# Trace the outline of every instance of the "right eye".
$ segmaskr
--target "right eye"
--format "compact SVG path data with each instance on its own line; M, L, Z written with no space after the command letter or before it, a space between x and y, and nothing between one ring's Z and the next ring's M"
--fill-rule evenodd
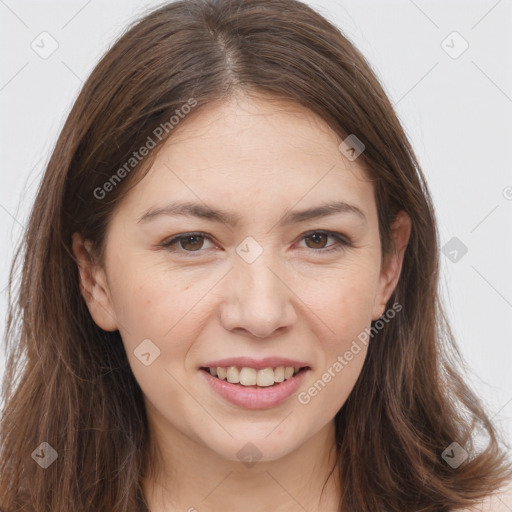
M172 252L181 252L187 253L200 252L203 245L202 240L206 239L211 240L208 236L203 233L197 232L191 233L186 233L175 236L163 242L161 246ZM174 246L179 243L180 247L176 249Z

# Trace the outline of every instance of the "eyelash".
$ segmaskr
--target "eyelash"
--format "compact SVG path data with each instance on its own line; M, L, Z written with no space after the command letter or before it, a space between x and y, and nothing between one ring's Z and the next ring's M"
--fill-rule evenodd
M329 231L319 230L314 230L306 233L301 236L301 240L309 237L315 234L320 234L335 238L338 242L328 248L310 249L315 252L325 253L338 252L348 247L352 246L351 242L345 237L338 233ZM199 236L213 242L209 236L201 232L191 232L178 235L168 240L164 241L160 246L172 252L181 252L187 254L187 256L194 257L199 255L204 251L200 249L196 251L187 251L181 248L177 249L172 248L172 246L181 240L193 236Z

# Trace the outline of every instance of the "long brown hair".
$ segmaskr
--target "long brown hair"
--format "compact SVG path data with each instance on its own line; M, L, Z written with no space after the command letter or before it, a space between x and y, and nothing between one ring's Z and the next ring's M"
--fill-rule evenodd
M151 471L148 425L141 391L131 371L119 332L104 332L93 321L81 295L77 265L71 249L71 236L76 230L92 242L101 263L106 228L115 206L148 170L161 144L174 133L169 119L186 104L194 103L192 117L211 101L227 99L237 91L296 101L318 115L343 139L352 133L366 145L358 159L375 181L383 253L392 249L389 226L400 209L411 217L412 230L399 281L388 303L403 305L403 310L374 335L360 376L350 396L335 417L338 458L336 467L342 483L341 511L447 511L472 504L501 487L510 473L510 463L486 410L464 380L462 360L445 317L438 292L438 235L431 197L413 151L391 105L368 62L338 29L309 7L295 0L181 0L155 9L127 30L98 63L75 101L46 168L22 243L17 249L11 270L6 340L7 365L3 383L0 458L0 510L5 511L93 511L126 512L147 510L140 478ZM442 453L455 442L470 455L466 461L454 469ZM472 439L477 431L486 434L487 447L477 452ZM34 461L45 452L58 458L44 470ZM148 145L149 137L154 142L148 155L134 162L133 151ZM13 276L22 271L18 289Z

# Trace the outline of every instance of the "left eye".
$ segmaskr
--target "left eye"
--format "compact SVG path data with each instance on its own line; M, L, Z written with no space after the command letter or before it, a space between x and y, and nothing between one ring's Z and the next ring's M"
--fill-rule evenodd
M315 252L324 252L342 249L350 244L347 239L338 233L323 231L313 231L302 235L301 240L313 240L313 247L308 246L308 248L319 249ZM203 241L206 239L212 241L209 237L202 233L188 233L171 238L160 245L170 251L177 252L183 250L185 253L200 252L203 247ZM328 238L332 238L337 241L329 246L317 247L323 244ZM178 249L173 248L178 242L180 246Z
M310 248L315 248L323 250L323 252L336 250L340 250L349 245L349 242L341 235L337 233L328 232L324 231L315 231L304 234L302 237L305 240L313 240L313 244L322 244L322 240L326 240L329 238L333 238L337 241L327 248L323 247L307 247Z

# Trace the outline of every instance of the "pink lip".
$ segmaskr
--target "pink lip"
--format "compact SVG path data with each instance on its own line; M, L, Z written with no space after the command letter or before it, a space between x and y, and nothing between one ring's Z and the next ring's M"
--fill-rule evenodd
M293 377L278 384L271 387L259 388L244 387L240 385L233 384L213 376L207 370L200 370L200 373L204 375L211 388L230 403L243 408L250 409L267 409L275 406L281 403L291 396L298 388L308 370L302 370ZM287 366L293 366L292 363Z
M276 357L268 357L260 359L255 359L248 357L233 357L220 360L213 361L205 363L202 367L227 367L232 366L239 367L248 367L258 369L263 369L269 367L275 368L279 366L300 367L305 367L309 366L307 363L291 359Z

